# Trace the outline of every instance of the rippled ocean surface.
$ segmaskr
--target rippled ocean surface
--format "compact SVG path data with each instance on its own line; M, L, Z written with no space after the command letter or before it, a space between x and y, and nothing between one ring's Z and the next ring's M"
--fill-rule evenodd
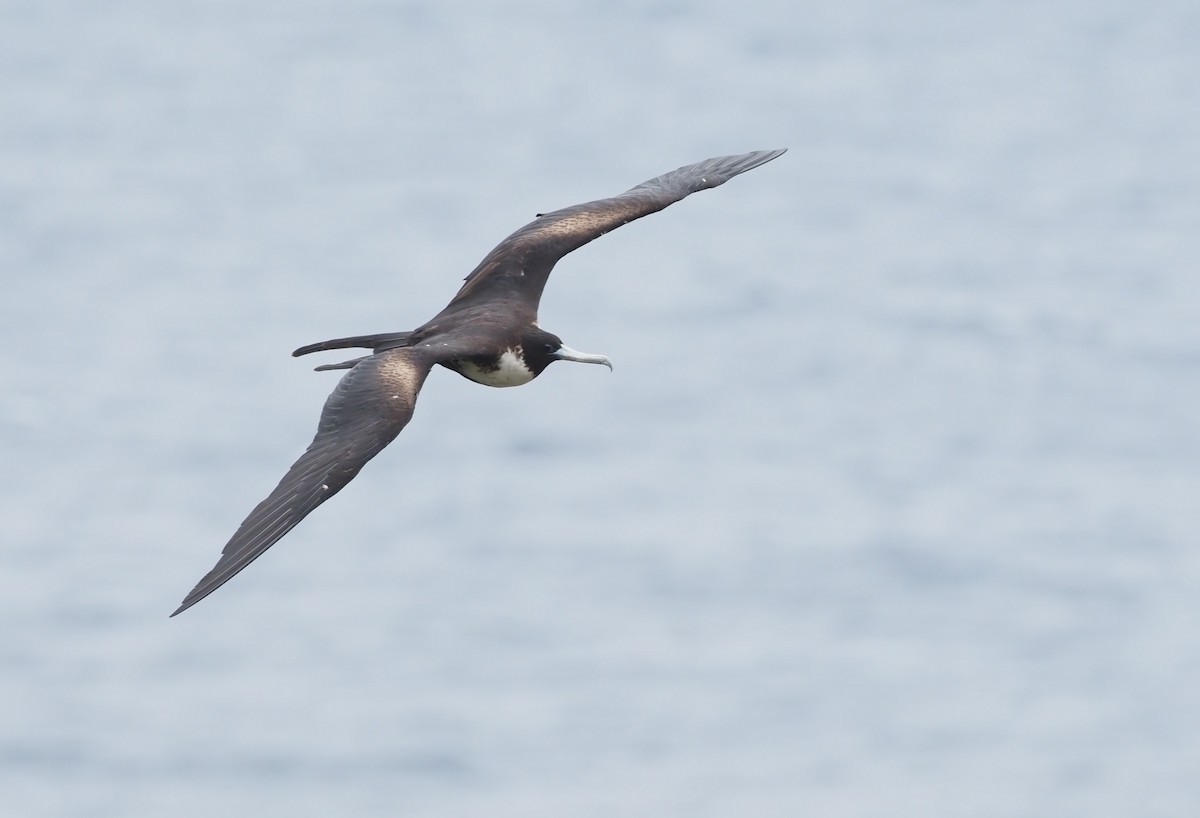
M744 3L60 2L0 2L1 535L0 782L5 816L146 816L1193 816L1200 813L1200 320L1200 8L1194 2ZM300 344L348 334L412 328L436 313L488 248L535 213L608 195L705 156L788 146L784 158L606 236L560 263L542 302L541 323L576 348L609 354L616 369L559 364L522 389L487 390L440 369L429 379L411 426L346 489L229 585L177 619L166 618L305 444L336 376L288 356Z

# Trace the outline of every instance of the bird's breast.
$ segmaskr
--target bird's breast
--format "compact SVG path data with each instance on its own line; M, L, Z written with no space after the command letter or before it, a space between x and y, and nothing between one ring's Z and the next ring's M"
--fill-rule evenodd
M474 357L454 361L452 368L467 378L478 383L493 387L509 387L522 385L534 379L534 374L525 364L521 347L506 349L497 356Z

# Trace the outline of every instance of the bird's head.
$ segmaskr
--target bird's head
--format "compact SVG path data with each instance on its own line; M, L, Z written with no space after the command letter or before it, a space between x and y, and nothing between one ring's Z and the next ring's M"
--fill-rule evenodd
M564 345L559 337L534 325L520 339L525 366L536 376L555 361L572 361L581 363L602 364L612 370L612 364L609 358L603 355L580 352Z

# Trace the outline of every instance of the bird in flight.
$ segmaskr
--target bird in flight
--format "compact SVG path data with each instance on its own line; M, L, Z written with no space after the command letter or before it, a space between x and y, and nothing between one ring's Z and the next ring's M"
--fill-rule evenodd
M277 487L251 511L225 546L215 566L191 590L171 616L175 616L205 598L256 559L321 504L345 487L368 462L396 437L410 420L420 390L433 365L440 365L486 386L505 387L527 384L557 360L612 366L608 357L575 351L538 325L537 312L543 289L554 266L562 257L614 229L665 208L695 192L715 187L784 153L785 149L711 158L650 179L621 194L541 214L498 244L465 279L463 286L444 309L424 325L410 331L340 338L300 347L292 356L343 348L368 349L371 353L340 363L317 366L317 370L348 370L325 402L312 443L281 479Z

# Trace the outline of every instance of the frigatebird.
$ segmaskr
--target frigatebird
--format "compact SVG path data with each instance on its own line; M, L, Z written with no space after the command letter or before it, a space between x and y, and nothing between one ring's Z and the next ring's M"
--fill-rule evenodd
M343 348L368 349L370 354L340 363L317 366L317 370L348 370L325 402L313 441L282 478L277 487L251 511L225 546L217 563L197 584L171 616L179 614L216 590L269 548L321 504L345 487L369 461L394 439L411 419L418 394L433 365L440 365L486 386L507 387L528 383L557 360L613 366L606 356L575 351L538 325L538 305L552 268L562 257L618 227L661 210L695 192L719 186L731 178L779 157L785 149L711 158L650 179L621 194L541 214L498 244L466 278L460 290L443 310L416 330L340 338L304 346L291 353L295 356Z

